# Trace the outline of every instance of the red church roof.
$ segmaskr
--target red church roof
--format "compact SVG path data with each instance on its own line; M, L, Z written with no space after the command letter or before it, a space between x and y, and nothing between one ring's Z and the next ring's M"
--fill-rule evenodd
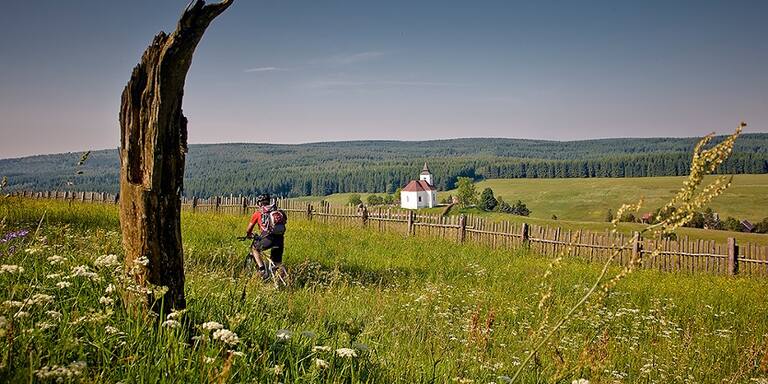
M411 192L428 191L432 190L433 191L437 189L424 180L411 180L401 191Z

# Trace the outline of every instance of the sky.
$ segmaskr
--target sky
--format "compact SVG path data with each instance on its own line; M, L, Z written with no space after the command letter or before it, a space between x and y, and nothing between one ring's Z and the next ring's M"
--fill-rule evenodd
M189 120L189 143L257 142L288 143L371 139L422 140L467 137L496 137L571 140L613 137L701 136L709 132L730 133L742 119L749 124L746 132L768 132L768 1L450 1L239 0L211 24L197 50L187 78L183 109ZM172 31L187 0L74 0L7 1L0 16L0 158L119 147L119 97L144 49L158 31Z

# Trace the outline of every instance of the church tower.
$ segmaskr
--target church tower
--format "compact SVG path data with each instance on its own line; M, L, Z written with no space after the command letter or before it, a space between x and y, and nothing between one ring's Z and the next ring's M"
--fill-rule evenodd
M430 186L434 185L433 181L433 177L428 167L427 163L426 161L420 175L420 180L426 181Z

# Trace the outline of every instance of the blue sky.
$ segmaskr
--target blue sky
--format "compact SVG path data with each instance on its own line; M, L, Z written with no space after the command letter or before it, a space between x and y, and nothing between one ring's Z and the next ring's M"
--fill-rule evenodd
M768 118L768 1L474 1L317 1L239 0L212 24L197 51L187 81L183 110L189 119L190 143L241 142L293 143L336 140L381 139L413 140L464 137L504 137L566 140L610 137L699 136L709 132L729 133L741 119L749 122L748 132L767 132ZM186 0L85 1L42 0L33 2L8 2L0 18L0 158L46 153L118 147L118 112L120 93L145 47L159 30L172 31Z

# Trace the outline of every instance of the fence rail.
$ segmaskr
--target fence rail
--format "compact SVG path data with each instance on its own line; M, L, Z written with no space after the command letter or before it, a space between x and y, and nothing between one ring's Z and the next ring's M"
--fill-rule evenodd
M618 253L614 261L618 265L625 265L636 255L643 255L642 267L662 271L706 272L714 274L768 276L768 246L750 243L737 244L735 238L728 238L727 243L718 243L713 240L690 240L686 237L675 239L643 239L636 232L634 236L604 232L564 230L560 228L520 223L491 221L475 216L443 216L439 214L425 214L394 207L333 207L326 203L316 206L310 203L287 199L279 202L280 208L310 220L367 227L381 231L391 231L410 236L425 236L436 237L460 243L478 243L495 248L512 249L527 247L542 255L562 255L594 262L605 261L618 249ZM256 206L255 197L231 195L205 198L182 197L182 208L193 211L249 215ZM119 198L114 194L91 192L47 191L43 192L14 192L13 196L115 204Z

